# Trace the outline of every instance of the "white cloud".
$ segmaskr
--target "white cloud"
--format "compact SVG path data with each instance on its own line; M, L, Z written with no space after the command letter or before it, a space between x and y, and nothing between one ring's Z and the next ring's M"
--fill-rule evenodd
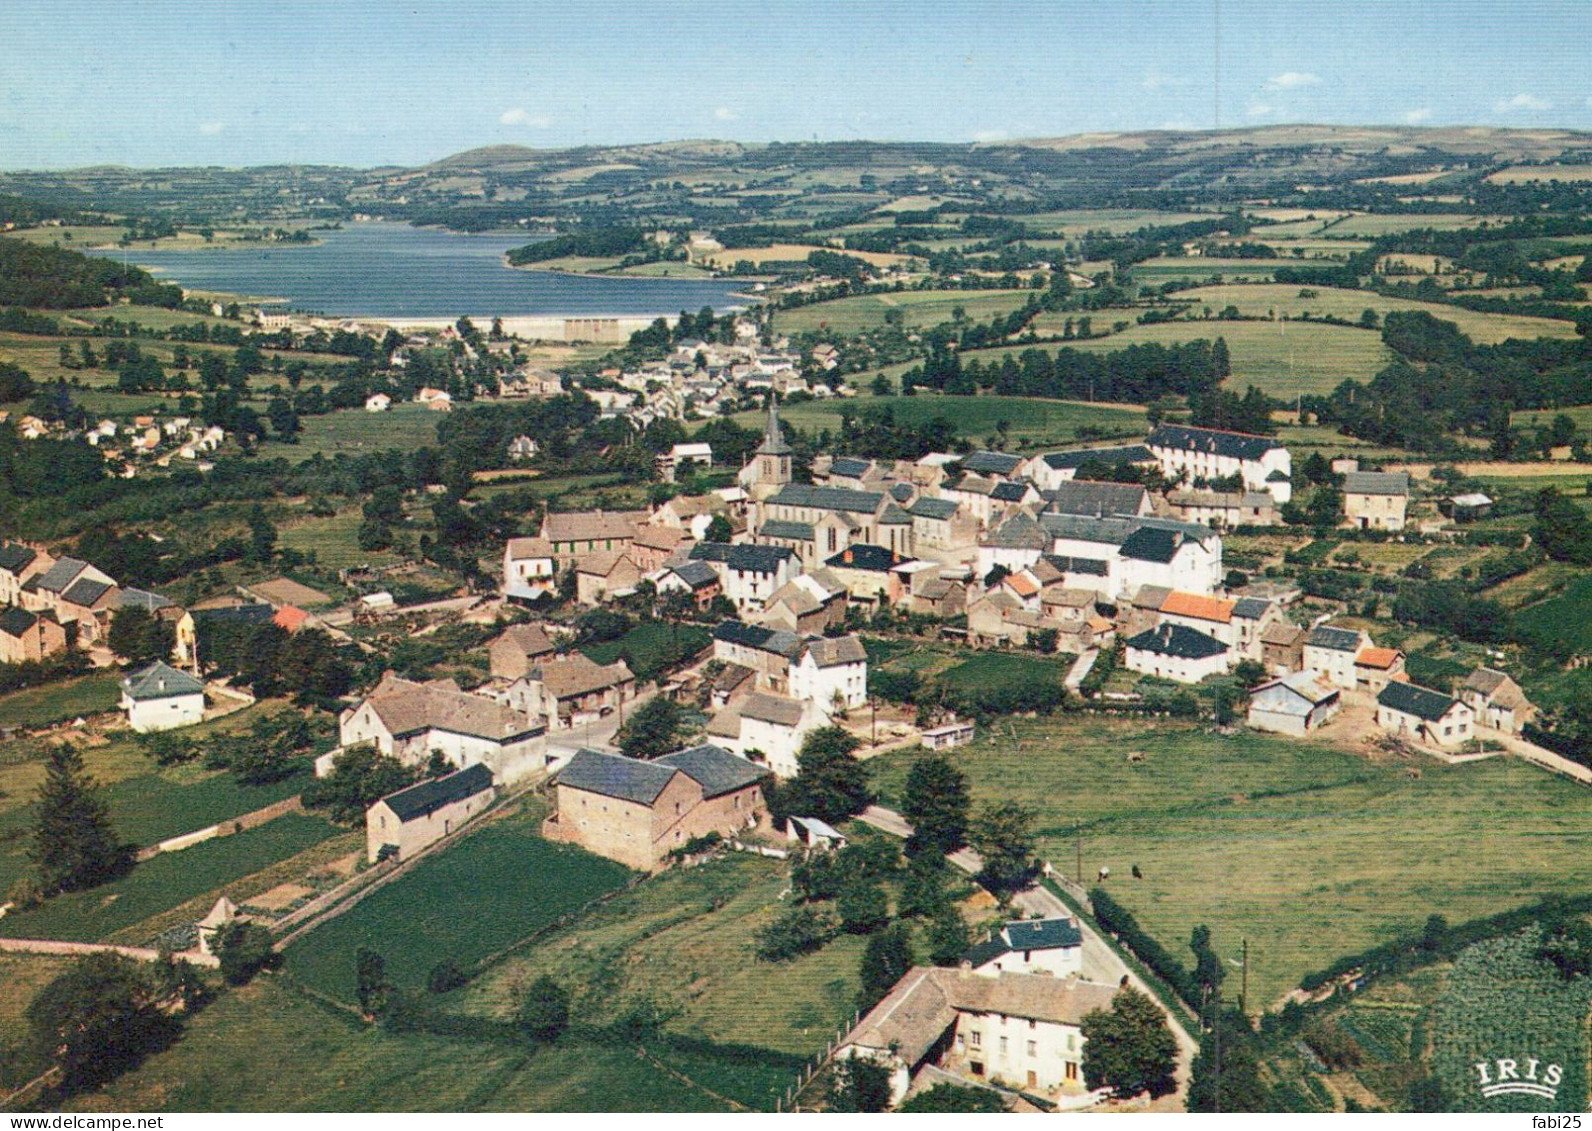
M200 133L204 135L211 136L220 134L225 129L225 122L213 121L200 124L198 128Z
M1250 118L1258 118L1272 115L1277 112L1276 107L1258 100L1252 100L1245 111Z
M552 123L551 118L544 114L536 114L517 107L506 111L499 118L499 122L504 125L537 128L548 128Z
M1187 80L1152 69L1145 73L1140 85L1145 91L1154 91L1180 88L1188 85Z
M714 114L715 119L726 122L738 120L739 114L732 109L726 106L721 106L715 109Z
M1519 112L1517 111L1538 112L1552 109L1553 103L1548 100L1529 93L1520 93L1509 99L1501 100L1495 104L1495 110L1500 113Z
M1404 115L1405 122L1412 125L1426 122L1430 120L1432 116L1431 108L1423 107L1408 110Z
M1322 82L1319 76L1306 72L1287 71L1272 77L1265 83L1266 89L1275 91L1292 90L1317 85Z
M972 135L975 142L982 143L992 143L1006 140L1009 135L1005 130L994 129L977 131Z

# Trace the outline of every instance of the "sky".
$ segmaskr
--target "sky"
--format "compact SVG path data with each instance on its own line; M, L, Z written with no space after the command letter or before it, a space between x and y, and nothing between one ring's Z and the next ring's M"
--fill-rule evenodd
M479 145L510 143L545 148L707 138L752 142L867 139L969 142L1141 129L1199 129L1280 123L1472 125L1592 129L1591 4L1584 0L1316 0L1043 0L758 0L754 2L559 0L391 3L282 0L5 0L0 47L0 169L54 169L90 165L422 164Z

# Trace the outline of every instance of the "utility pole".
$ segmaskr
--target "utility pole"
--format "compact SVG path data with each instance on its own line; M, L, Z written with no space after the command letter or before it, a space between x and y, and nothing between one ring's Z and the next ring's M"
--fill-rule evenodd
M1240 1011L1247 1015L1247 985L1249 969L1249 949L1246 937L1242 941L1242 967L1240 1001Z
M1081 825L1075 822L1076 866L1075 876L1077 884L1082 885L1082 856L1081 833Z

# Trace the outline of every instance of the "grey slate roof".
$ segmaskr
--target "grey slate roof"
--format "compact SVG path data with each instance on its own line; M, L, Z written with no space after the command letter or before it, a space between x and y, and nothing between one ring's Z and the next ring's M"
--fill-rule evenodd
M89 578L79 578L60 595L64 601L85 607L90 607L115 586Z
M1236 619L1256 620L1263 616L1270 607L1272 602L1254 597L1243 597L1236 601L1232 610L1232 616Z
M777 572L781 564L788 562L795 556L789 547L748 544L734 544L724 562L732 569L749 572L771 574Z
M1042 559L1061 571L1103 577L1109 575L1109 563L1105 560L1063 555L1045 554Z
M163 595L140 589L123 587L117 597L118 608L140 607L151 613L163 608L172 607L175 603Z
M18 606L7 605L0 608L0 633L15 638L19 638L33 627L38 619L37 615Z
M557 774L557 784L650 806L677 772L682 772L678 768L582 748Z
M1006 924L1001 933L1009 944L1012 950L1034 950L1082 946L1081 930L1071 918L1058 918L1010 921Z
M1142 561L1158 562L1163 564L1172 562L1183 541L1182 536L1177 532L1143 526L1135 531L1121 543L1121 551L1124 557Z
M1023 483L1007 481L994 484L988 496L995 501L1010 502L1020 502L1027 494L1029 487Z
M492 789L492 774L486 765L479 763L441 778L423 782L392 794L382 799L403 824L424 817L448 805L470 798Z
M672 567L673 572L692 589L697 589L718 582L718 575L707 562L697 561L688 561Z
M1378 703L1401 712L1414 715L1428 722L1438 721L1458 702L1452 697L1437 691L1398 681L1392 681L1378 695Z
M864 475L873 467L872 460L854 457L838 456L833 459L830 469L830 475L856 479Z
M0 570L5 570L12 573L18 573L32 563L37 556L37 552L22 544L5 542L0 544Z
M1038 521L1043 530L1054 538L1060 538L1114 545L1122 545L1137 527L1137 520L1121 517L1103 517L1057 514L1042 514Z
M834 568L855 569L876 572L884 572L901 563L905 558L886 548L864 543L859 543L848 547L826 560L825 565Z
M88 563L71 557L62 557L48 570L34 579L37 590L60 593L71 584L83 570L88 567Z
M271 621L275 615L274 607L266 603L256 603L205 609L190 610L196 624L202 625L207 622L234 621L242 621L250 623L263 623Z
M1146 490L1138 485L1072 480L1060 484L1055 490L1043 493L1047 502L1046 510L1052 513L1096 516L1137 514L1144 501Z
M905 483L895 483L888 488L888 493L897 503L905 503L913 497L915 491L912 485Z
M782 505L848 512L872 514L877 510L884 497L883 492L861 491L840 487L815 486L800 484L786 484L768 501L769 505Z
M965 470L987 474L1012 475L1022 463L1024 458L1012 454L988 451L980 451L969 454L961 461Z
M1078 468L1088 463L1100 463L1113 465L1154 462L1155 458L1148 448L1142 444L1117 447L1098 448L1052 453L1042 456L1043 461L1052 468L1059 471Z
M1336 651L1358 652L1361 644L1360 634L1352 630L1320 626L1310 632L1305 643L1310 646Z
M957 509L957 505L954 501L945 499L923 497L916 500L908 509L910 514L916 517L940 520L948 520L954 515Z
M890 501L884 508L879 517L880 525L909 525L911 521L910 515L895 503Z
M1180 659L1204 659L1227 652L1227 646L1202 632L1178 623L1167 623L1133 637L1126 642L1127 647Z
M759 530L759 536L788 540L811 541L814 536L813 526L809 523L784 520L770 520L763 523Z
M122 690L131 698L138 701L143 701L204 692L204 683L193 676L174 668L162 661L157 661L122 678Z
M1410 491L1410 478L1407 472L1357 472L1346 473L1344 479L1344 494L1363 494L1367 495L1407 497Z
M1040 521L1023 511L1018 511L1009 517L985 540L985 544L1002 549L1034 549L1043 551L1051 545L1052 536Z
M1205 452L1242 460L1258 460L1267 452L1280 446L1275 439L1257 435L1177 425L1161 425L1151 432L1147 440L1148 446Z
M815 637L808 640L805 645L806 652L812 656L817 667L824 668L859 662L867 662L867 653L859 638L853 634L834 638Z
M788 657L795 657L803 647L802 637L788 631L747 624L736 620L728 620L721 623L714 631L714 639Z
M744 788L769 775L770 771L715 745L702 745L659 757L654 764L673 767L679 769L701 785L705 798L712 798Z

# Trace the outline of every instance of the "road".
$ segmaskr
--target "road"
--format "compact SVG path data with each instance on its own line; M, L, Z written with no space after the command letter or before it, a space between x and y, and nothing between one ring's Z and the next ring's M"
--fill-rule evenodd
M1159 998L1127 965L1114 948L1080 919L1078 924L1083 938L1082 977L1089 981L1110 985L1118 984L1124 978L1159 1004ZM1153 1106L1158 1110L1182 1110L1197 1045L1184 1029L1180 1019L1169 1016L1169 1025L1178 1045L1177 1090L1173 1097L1164 1097ZM1073 913L1063 900L1047 888L1037 886L1013 896L1013 905L1028 916L1073 918ZM884 832L904 839L912 833L912 826L899 813L879 806L870 806L858 819ZM947 858L951 863L970 875L976 875L982 868L982 860L976 851L965 848ZM1175 1099L1175 1106L1163 1107L1168 1099Z
M656 689L639 694L636 698L624 703L622 712L616 711L607 717L567 729L549 730L547 753L553 757L555 767L560 767L584 747L614 751L613 740L621 724L621 714L627 719L657 694Z

